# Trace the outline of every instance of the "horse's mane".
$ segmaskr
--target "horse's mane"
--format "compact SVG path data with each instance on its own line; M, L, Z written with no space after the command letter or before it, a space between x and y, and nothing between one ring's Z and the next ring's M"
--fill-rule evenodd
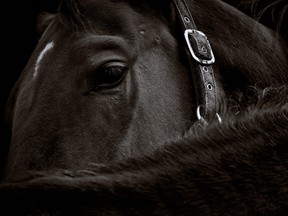
M63 21L65 20L63 19L68 20L68 25L74 29L77 28L85 27L84 22L85 18L82 12L82 9L79 0L61 0L60 4L59 5L58 12L61 16L60 17L62 21L63 24L67 25L67 22Z
M288 31L286 27L287 26L288 10L288 1L284 0L232 0L234 1L228 0L223 0L226 2L233 5L239 9L243 11L252 17L257 21L262 23L275 30L286 38L286 42L288 35Z
M132 158L105 166L92 166L84 170L72 171L64 170L57 170L49 172L33 172L18 181L0 185L0 196L3 206L1 210L16 214L27 215L139 215L207 215L211 212L215 215L287 215L287 161L288 147L287 149L288 88L285 86L277 88L268 88L259 93L257 104L249 108L243 117L223 116L223 124L213 124L204 131L189 131L187 136L174 141L150 155L138 158Z

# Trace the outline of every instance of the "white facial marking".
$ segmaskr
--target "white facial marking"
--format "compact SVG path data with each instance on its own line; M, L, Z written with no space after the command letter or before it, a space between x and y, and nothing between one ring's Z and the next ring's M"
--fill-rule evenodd
M40 66L41 61L46 53L51 49L54 47L54 42L52 41L53 42L49 42L41 52L38 57L36 63L34 72L33 77L33 79L37 76L38 72L38 70Z

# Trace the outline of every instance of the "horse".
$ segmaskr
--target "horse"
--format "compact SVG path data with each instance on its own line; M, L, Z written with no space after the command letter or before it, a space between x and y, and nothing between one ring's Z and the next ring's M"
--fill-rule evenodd
M7 106L7 117L11 125L12 137L1 180L0 193L4 213L23 215L269 215L285 215L288 210L288 193L287 189L288 171L288 96L287 49L283 40L274 32L233 7L219 0L195 1L142 0L138 1L122 0L62 0L57 14L47 15L38 26L45 29L30 59L12 91ZM195 51L200 43L199 53Z

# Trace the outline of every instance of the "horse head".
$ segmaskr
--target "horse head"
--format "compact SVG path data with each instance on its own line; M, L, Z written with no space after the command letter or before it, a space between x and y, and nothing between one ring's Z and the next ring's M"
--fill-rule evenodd
M153 150L160 147L166 139L173 139L184 134L188 129L196 115L193 106L192 86L186 63L180 58L181 48L175 38L168 21L169 17L163 11L169 11L169 3L162 4L166 9L160 8L154 3L135 3L124 1L88 1L64 1L58 15L48 15L41 27L48 26L41 38L27 65L12 92L9 107L13 107L9 114L13 135L7 165L7 176L13 176L31 170L47 170L56 168L69 169L77 169L87 166L91 163L103 163L139 155Z

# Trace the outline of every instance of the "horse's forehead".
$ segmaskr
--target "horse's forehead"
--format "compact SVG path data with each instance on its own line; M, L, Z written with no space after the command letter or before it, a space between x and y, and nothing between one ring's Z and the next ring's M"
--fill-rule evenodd
M155 21L160 18L160 13L153 13L154 10L152 9L151 5L145 5L145 3L138 5L129 3L129 1L122 0L120 1L105 0L105 2L97 0L85 0L83 5L84 11L84 15L88 20L92 21L92 24L94 27L97 26L109 28L112 30L126 32L135 29L139 25L151 25L155 24Z
M53 38L55 34L60 36L58 37L54 37L58 40L62 40L63 37L73 39L71 40L76 40L87 34L98 35L114 35L121 36L127 39L134 39L134 36L138 34L140 28L144 29L150 28L154 29L156 25L155 23L155 19L151 18L151 16L147 16L146 12L141 11L136 9L129 4L125 1L118 1L106 0L102 1L96 0L82 0L78 6L80 12L79 14L75 13L77 9L60 12L60 16L58 16L58 23L50 33ZM71 22L71 17L78 22ZM62 17L67 17L70 19L62 19ZM79 22L77 21L82 20Z
M131 6L124 1L118 1L116 2L108 0L105 0L105 4L103 1L93 0L85 0L83 4L80 5L84 8L85 14L89 18L93 20L97 19L106 20L117 22L122 21L122 20L113 19L116 18L125 19L125 17L129 17L132 15L133 9Z

